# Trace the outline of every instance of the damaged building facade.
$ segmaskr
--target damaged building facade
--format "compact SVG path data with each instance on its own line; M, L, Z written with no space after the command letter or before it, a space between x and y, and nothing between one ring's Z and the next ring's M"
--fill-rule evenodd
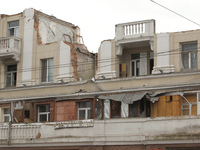
M54 149L95 150L127 150L131 149L140 150L196 150L200 148L199 136L200 132L199 123L200 105L199 101L200 85L199 81L200 77L200 54L197 49L200 42L200 30L169 33L156 33L155 20L148 20L118 24L115 27L115 38L102 41L97 54L90 53L84 44L79 27L33 9L26 9L21 13L14 15L0 15L0 22L0 88L0 149Z

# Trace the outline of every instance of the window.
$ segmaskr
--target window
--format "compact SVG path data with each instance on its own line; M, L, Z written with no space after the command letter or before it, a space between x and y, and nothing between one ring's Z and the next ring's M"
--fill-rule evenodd
M143 99L139 100L141 101L136 101L132 103L134 104L129 104L129 117L150 117L151 112L150 107L151 107L150 105L150 101L145 99L144 97Z
M9 122L10 120L10 109L8 108L4 108L3 111L3 122Z
M119 75L121 77L127 77L127 76L126 72L127 74L126 69L126 64L120 64L119 67L119 72L120 70Z
M111 109L110 107L111 111L111 118L120 118L121 106L121 102L111 100Z
M9 22L9 26L8 31L9 36L13 36L18 37L19 35L19 21L12 21L14 22Z
M50 105L39 105L38 108L38 122L43 122L51 120L50 119Z
M41 67L42 65L41 69L42 67L41 72L41 82L52 82L53 80L53 58L49 59L45 59L41 61Z
M90 102L81 102L79 103L78 104L78 119L90 119Z
M140 74L140 54L132 54L131 57L131 76L139 76Z
M182 60L183 68L186 69L193 69L197 68L197 43L191 43L187 44L182 44Z
M152 72L154 65L154 52L150 52L149 55L149 74L152 74Z
M7 66L6 81L6 87L16 86L17 72L17 65L9 65Z

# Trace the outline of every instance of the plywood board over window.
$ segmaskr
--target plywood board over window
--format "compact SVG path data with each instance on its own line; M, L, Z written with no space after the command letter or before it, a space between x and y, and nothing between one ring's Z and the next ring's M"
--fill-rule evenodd
M156 117L171 116L181 116L181 97L178 95L169 96L171 95L167 96L161 96L159 97L159 101L152 104L152 108L151 115L152 117Z

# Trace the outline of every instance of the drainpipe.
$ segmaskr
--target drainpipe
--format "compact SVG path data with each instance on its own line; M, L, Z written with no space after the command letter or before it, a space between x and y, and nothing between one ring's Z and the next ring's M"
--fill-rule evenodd
M180 93L182 94L178 94L185 99L189 105L189 115L193 114L191 112L192 105L183 95L183 93Z
M14 111L14 105L12 100L10 107L10 112L11 120L9 121L8 134L8 146L12 145L11 144L11 134L12 130L11 132L12 128L13 117Z
M11 128L12 124L10 120L9 124L8 133L8 146L12 145L11 144Z

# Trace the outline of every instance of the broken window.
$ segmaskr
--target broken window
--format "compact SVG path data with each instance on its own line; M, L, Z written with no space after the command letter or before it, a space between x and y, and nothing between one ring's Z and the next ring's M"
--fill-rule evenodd
M197 68L197 44L196 42L194 43L182 44L182 60L183 68L186 69L193 69Z
M8 29L8 33L9 35L7 36L12 36L19 37L19 21L13 21L8 23L9 25Z
M16 86L17 72L17 65L9 65L7 66L6 81L6 87Z
M38 108L38 122L41 122L50 121L50 105L39 105Z
M121 102L111 100L111 118L120 118Z
M150 117L150 101L149 101L144 98L143 97L140 101L136 101L132 103L134 104L129 104L129 117Z
M81 102L79 103L78 104L78 119L91 119L90 112L91 108L89 107L91 106L90 102Z
M53 58L49 58L51 59L45 59L41 61L41 67L42 65L41 70L41 82L52 82L53 80Z
M137 101L133 102L133 104L129 104L129 117L139 117L139 111L138 113L139 108L138 110L139 102L140 101Z
M139 76L140 74L140 54L132 54L131 57L131 76Z

